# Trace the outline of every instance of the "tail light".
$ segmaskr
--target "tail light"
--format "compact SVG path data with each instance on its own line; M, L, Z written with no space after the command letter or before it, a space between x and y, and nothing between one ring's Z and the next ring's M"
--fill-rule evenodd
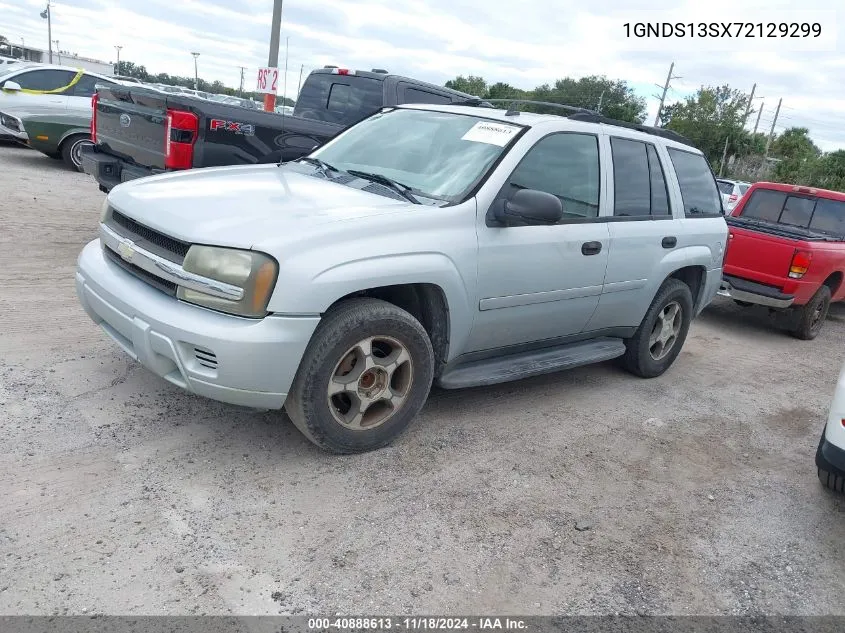
M730 231L727 237L723 254L722 265L723 270L725 265L727 260L728 252L731 242L734 236Z
M92 109L92 115L90 129L90 133L91 141L96 144L97 142L96 125L97 127L97 114L98 100L99 96L97 92L94 92L91 99Z
M729 202L735 202L738 200L738 196L735 194L731 194L729 197Z
M190 169L193 164L193 149L198 136L199 118L191 112L169 109L167 113L165 137L165 168L172 169Z
M354 75L356 74L354 70L347 69L341 68L333 68L332 70L332 74L345 75Z
M812 253L806 251L796 250L792 258L789 270L788 277L795 279L800 279L805 275L809 268L812 257Z

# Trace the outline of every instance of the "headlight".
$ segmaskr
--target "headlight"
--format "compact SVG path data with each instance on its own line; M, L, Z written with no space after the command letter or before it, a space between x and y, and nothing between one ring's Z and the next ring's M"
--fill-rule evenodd
M244 292L243 297L237 301L221 298L180 286L177 291L177 297L181 300L224 312L247 317L262 317L266 315L266 309L277 278L278 266L275 260L267 255L253 251L197 245L191 245L183 263L183 268L189 272L240 287Z

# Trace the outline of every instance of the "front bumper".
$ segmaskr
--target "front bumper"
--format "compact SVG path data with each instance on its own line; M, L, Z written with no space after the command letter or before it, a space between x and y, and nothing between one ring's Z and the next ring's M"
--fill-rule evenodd
M134 165L112 155L98 150L96 146L81 147L80 153L83 171L96 179L102 191L108 192L117 185L130 180L161 173L161 170L155 170Z
M736 300L778 309L784 309L789 307L796 301L794 296L785 294L772 287L740 278L727 275L723 275L718 295L732 298Z
M271 315L260 320L230 316L182 302L150 286L126 272L106 258L98 238L86 245L79 256L76 277L77 294L88 315L135 360L151 371L187 391L219 401L250 407L272 409L282 408L307 345L319 321L318 317L283 317Z

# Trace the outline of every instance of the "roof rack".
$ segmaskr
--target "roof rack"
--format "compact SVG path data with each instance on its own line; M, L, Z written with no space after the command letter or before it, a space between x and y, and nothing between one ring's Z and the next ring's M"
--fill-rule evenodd
M598 114L595 111L574 106L550 102L516 99L486 99L487 102L492 103L523 104L548 106L568 111L574 113L583 113ZM509 107L507 112L515 114L519 112L511 107Z
M589 109L543 101L511 99L486 99L488 103L528 104L533 105L539 105L557 108L569 112L566 117L571 119L585 122L598 123L631 129L675 141L688 146L695 147L694 143L689 139L671 130L635 123L628 122L606 117L595 111ZM520 112L509 107L507 114L515 115Z

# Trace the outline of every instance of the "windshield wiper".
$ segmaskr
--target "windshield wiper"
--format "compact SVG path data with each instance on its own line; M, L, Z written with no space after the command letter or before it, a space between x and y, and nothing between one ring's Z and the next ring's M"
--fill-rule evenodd
M400 194L406 199L415 204L422 204L417 198L413 196L411 192L412 188L402 183L381 174L355 170L346 170L349 174L384 185Z
M339 169L319 159L311 157L306 156L296 159L297 162L304 162L319 167L326 176L329 171L339 172L341 171Z

